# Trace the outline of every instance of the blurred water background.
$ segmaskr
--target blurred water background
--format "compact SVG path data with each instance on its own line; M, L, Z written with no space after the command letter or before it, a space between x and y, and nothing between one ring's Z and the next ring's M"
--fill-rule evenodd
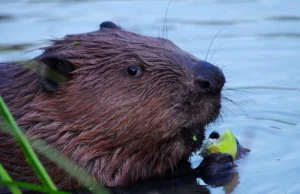
M245 147L251 148L252 152L245 158L238 161L238 176L233 187L210 188L212 193L238 193L296 193L300 193L300 69L300 0L171 0L167 15L167 34L163 29L166 12L169 1L129 0L0 0L0 62L30 59L42 52L36 49L47 45L49 39L60 38L68 34L81 33L97 30L102 21L111 20L128 30L151 36L166 36L180 47L202 59L206 58L209 46L215 35L219 33L212 43L207 59L222 68L227 78L226 88L223 93L224 97L231 99L234 103L224 100L222 119L210 126L209 131L216 130L221 132L230 127L235 135ZM198 156L191 158L195 166L201 160Z

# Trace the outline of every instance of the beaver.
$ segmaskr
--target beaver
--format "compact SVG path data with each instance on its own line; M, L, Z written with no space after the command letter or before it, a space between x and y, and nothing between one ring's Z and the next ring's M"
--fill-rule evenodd
M159 37L149 37L127 31L110 21L101 23L99 30L87 33L68 35L61 39L53 40L51 45L44 48L43 53L32 60L35 71L15 63L0 63L0 92L19 125L24 131L27 136L33 139L42 139L68 157L96 179L103 184L110 187L127 185L153 177L162 177L169 173L174 175L180 172L180 164L188 159L192 152L200 149L205 136L205 126L217 119L221 109L221 92L225 82L225 77L221 69L184 51L167 39ZM38 179L26 163L23 155L10 135L0 131L0 161L14 179L36 183ZM80 184L75 181L62 170L46 159L41 159L53 180L61 189L79 188ZM197 169L197 174L204 172L208 174L231 168L232 159L227 154L215 154L205 162L205 168Z

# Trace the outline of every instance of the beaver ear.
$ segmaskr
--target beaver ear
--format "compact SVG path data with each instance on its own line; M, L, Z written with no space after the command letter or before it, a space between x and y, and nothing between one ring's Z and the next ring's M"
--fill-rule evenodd
M40 76L40 82L45 92L55 92L59 89L59 85L68 81L72 78L70 73L74 70L72 63L64 59L62 59L55 57L46 57L38 60L42 63L40 63L37 69L37 72Z
M106 22L102 22L100 25L100 30L107 29L115 29L119 30L123 29L114 23L110 21L104 21Z

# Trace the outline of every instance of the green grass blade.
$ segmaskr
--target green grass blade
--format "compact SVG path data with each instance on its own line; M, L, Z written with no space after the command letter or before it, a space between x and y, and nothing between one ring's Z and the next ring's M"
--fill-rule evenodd
M11 133L16 139L27 158L28 162L34 169L37 168L36 172L39 177L43 183L47 183L47 179L48 180L52 181L49 176L43 179L41 179L40 176L43 178L44 172L48 175L32 149L33 148L41 154L56 164L63 169L74 178L82 185L88 189L93 193L109 194L109 192L98 182L91 176L87 174L84 170L79 167L72 161L61 153L45 143L44 141L40 140L28 140L18 126L10 113L3 100L0 95L0 112L3 116L4 120L8 125L8 127L1 123L0 124L0 128ZM44 184L44 186L53 189L51 190L56 190L56 187L49 187L49 184ZM33 154L36 159L30 160L29 159ZM41 164L34 165L37 160ZM45 171L40 171L41 166ZM11 130L8 129L11 128Z
M44 141L40 140L35 140L31 142L32 147L38 152L50 160L55 163L73 177L82 185L86 188L90 190L90 192L97 194L109 194L109 193L100 183L96 181L89 175L77 165L75 163L55 149L45 143Z
M46 171L44 167L33 150L29 143L24 134L19 128L8 108L5 104L1 96L0 97L0 113L2 114L3 118L3 119L8 125L11 130L11 132L16 139L25 156L26 156L27 161L32 167L36 173L41 182L44 186L49 188L53 190L57 190L56 186L55 185Z
M42 193L57 194L69 194L69 193L61 191L53 190L34 184L24 182L16 181L0 180L0 185L3 185L8 187L15 186L19 187L20 188L27 189L31 191L42 192Z
M12 179L1 164L0 165L0 180L7 181L12 181ZM17 186L13 185L9 185L8 188L12 194L22 194L22 193Z

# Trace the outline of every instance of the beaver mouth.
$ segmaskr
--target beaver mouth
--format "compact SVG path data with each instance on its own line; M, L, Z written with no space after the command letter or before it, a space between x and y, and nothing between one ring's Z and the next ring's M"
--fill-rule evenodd
M181 127L180 132L180 136L185 146L189 148L192 152L194 152L200 149L205 138L205 129L208 124L205 124L200 122L198 123L193 123L183 127Z
M180 131L180 133L181 139L182 139L185 146L190 148L193 152L198 150L201 148L203 140L205 139L205 133L204 135L205 127L202 123L198 123L196 124L192 124L186 127L182 127Z
M197 99L194 95L194 98L189 100L185 101L184 106L184 111L187 116L186 124L187 128L194 128L194 126L203 127L213 122L219 117L221 110L221 94L217 94L219 95L200 96L199 95Z
M208 96L199 98L197 100L193 99L192 101L186 101L185 106L185 113L187 117L185 124L180 127L180 134L185 144L190 147L195 151L200 148L205 137L204 133L205 131L205 127L210 124L216 121L219 117L221 110L221 95L216 95L212 96Z

